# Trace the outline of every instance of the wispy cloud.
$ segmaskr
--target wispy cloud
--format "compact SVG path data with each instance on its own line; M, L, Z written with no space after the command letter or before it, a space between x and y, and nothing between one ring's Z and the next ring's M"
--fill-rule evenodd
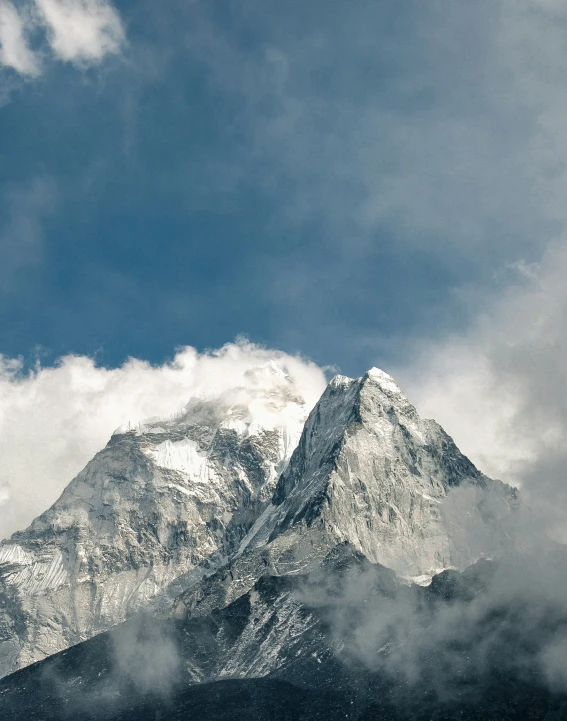
M42 259L44 240L43 222L56 208L58 201L57 188L53 178L40 175L27 184L8 186L0 198L0 218L3 222L0 226L0 291L10 290L17 286L18 273L24 268L39 265Z
M443 337L420 338L408 350L410 362L401 363L397 374L417 406L443 424L461 447L485 472L521 486L530 505L539 512L541 521L564 542L567 516L567 404L564 391L567 381L564 359L567 349L567 296L564 279L567 275L567 216L564 199L567 192L567 145L564 131L567 97L563 79L567 70L567 46L565 42L567 15L566 4L549 0L525 0L518 2L501 2L495 61L509 79L508 94L517 98L518 118L510 118L510 135L522 125L525 143L511 146L531 175L531 218L535 212L547 225L531 225L531 244L521 244L525 219L521 195L515 194L502 219L517 244L515 260L506 268L493 266L494 287L491 292L472 284L463 296L476 316L470 324ZM489 242L500 243L500 234L486 236ZM513 186L514 177L501 179Z
M322 227L329 241L337 241L348 251L373 252L379 241L376 234L388 227L400 245L443 251L474 264L511 257L519 243L533 250L538 232L549 230L550 217L541 209L541 185L553 161L538 140L539 104L524 94L531 61L523 44L524 23L532 23L529 40L536 48L546 43L548 12L535 13L531 2L517 8L506 0L493 3L440 2L397 5L395 15L386 4L351 3L346 10L325 7L325 23L307 23L300 33L289 31L293 21L278 14L279 33L259 6L227 27L214 22L204 3L196 3L187 36L188 54L205 65L222 94L236 101L236 124L243 138L242 157L232 158L229 175L237 185L261 179L265 192L285 196L279 218L299 225L313 222ZM264 42L246 46L235 29L242 26ZM392 22L392 36L386 37L383 28Z
M421 713L426 703L436 706L456 701L460 712L470 704L476 710L483 707L502 683L506 690L502 693L508 703L511 679L537 687L547 683L552 690L566 692L565 635L567 568L564 558L543 544L535 555L511 555L495 563L482 561L458 577L438 577L428 591L400 586L396 592L386 586L387 576L381 568L352 569L340 583L335 579L301 587L299 597L322 612L337 646L372 670L389 675L395 681L392 698L403 707L419 705ZM382 583L390 593L380 592Z
M488 473L521 486L530 505L540 513L547 526L563 541L567 541L565 522L567 518L567 400L564 390L567 386L567 369L565 363L567 351L567 243L563 235L547 249L540 263L492 298L473 326L450 336L443 341L424 341L418 353L414 347L411 363L399 369L398 377L404 380L408 392L422 411L442 423L455 438L460 447Z

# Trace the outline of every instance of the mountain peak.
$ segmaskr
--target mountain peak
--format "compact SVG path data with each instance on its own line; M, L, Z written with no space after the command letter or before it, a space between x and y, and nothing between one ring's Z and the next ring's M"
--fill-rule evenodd
M396 382L390 374L374 366L368 369L364 375L369 378L371 378L381 385L391 389L391 390L395 389L399 391L400 390Z
M333 377L329 383L328 388L334 389L335 388L342 388L347 387L356 382L356 380L350 377L340 374L338 374Z
M366 373L363 378L366 379L370 379L376 382L385 390L396 393L401 393L401 390L392 376L377 367L371 367Z
M487 506L499 508L501 513L507 513L513 500L513 490L483 476L458 450L450 437L433 421L422 419L390 375L373 367L359 379L335 376L308 418L299 444L277 485L272 502L243 543L243 549L273 544L275 557L283 548L288 564L294 547L317 549L321 552L339 542L347 542L373 562L386 565L405 577L430 575L446 567L461 567L493 551L493 544L500 542L488 528ZM456 518L463 503L467 504L468 528ZM484 496L491 494L498 500L489 503Z
M269 360L268 362L250 369L245 372L244 376L257 382L260 378L265 377L273 378L275 377L288 382L292 382L291 378L280 365L273 360Z
M376 367L372 367L361 377L355 379L344 375L338 374L333 377L329 385L334 388L347 387L355 383L363 383L368 380L376 382L383 389L391 392L402 393L394 378L384 371Z
M210 426L231 428L240 434L249 435L261 429L272 429L286 427L291 423L303 424L308 412L305 400L293 379L283 368L272 360L244 372L240 381L229 387L222 389L211 386L198 388L185 405L176 412L164 417L151 417L139 422L128 422L118 427L113 435L132 433L137 435L154 434L167 434L199 423Z

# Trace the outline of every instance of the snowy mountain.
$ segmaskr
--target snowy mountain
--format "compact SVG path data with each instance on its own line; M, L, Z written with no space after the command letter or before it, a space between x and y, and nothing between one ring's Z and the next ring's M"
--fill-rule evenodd
M423 582L443 568L464 568L481 557L498 555L510 540L506 522L518 502L516 491L481 474L434 421L422 420L390 376L374 368L359 380L336 376L309 415L291 380L273 363L251 372L251 390L236 389L213 399L192 399L179 416L120 429L106 446L71 483L52 508L0 546L0 670L3 675L108 629L148 606L179 618L206 616L247 595L266 573L274 577L310 572L338 545L346 542L364 558L394 570L399 576ZM292 633L292 617L281 626L281 633ZM268 671L258 666L248 671L260 676Z
M287 547L292 537L297 544L305 545L307 535L310 545L331 547L346 540L371 561L382 563L403 576L432 575L442 568L467 566L481 556L495 554L504 540L499 523L516 503L516 493L504 484L488 479L457 449L452 440L435 421L422 420L391 377L378 369L372 369L358 380L335 376L308 420L298 448L278 483L273 500L243 544L256 548L283 536ZM466 503L467 519L462 515Z
M281 575L308 571L339 543L347 542L371 562L383 564L405 579L427 583L434 574L446 568L464 568L482 557L498 557L514 539L508 524L519 502L516 489L486 477L459 451L451 439L435 421L421 419L390 376L374 368L358 380L339 376L332 380L308 418L299 443L286 470L282 473L271 501L242 542L231 562L180 596L177 602L178 613L208 613L215 608L221 608L244 593L266 572Z
M175 595L208 570L227 561L270 499L277 481L298 440L308 412L291 379L272 363L249 372L247 388L236 388L212 399L194 397L175 418L152 420L138 426L119 428L107 445L68 486L56 503L26 529L0 544L0 676L47 656L121 622L143 606Z

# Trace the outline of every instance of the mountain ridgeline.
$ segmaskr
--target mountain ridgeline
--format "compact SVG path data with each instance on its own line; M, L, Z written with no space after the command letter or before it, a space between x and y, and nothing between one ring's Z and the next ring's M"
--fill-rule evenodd
M517 490L481 474L435 421L422 419L390 376L374 368L358 379L335 376L310 414L289 375L272 363L252 373L252 402L237 389L216 398L192 399L178 416L120 429L43 515L0 545L0 673L7 677L0 685L1 718L235 719L254 708L257 719L369 719L452 718L451 713L473 713L470 688L489 689L479 668L458 679L444 650L451 641L441 634L464 608L470 633L460 649L470 660L496 606L508 620L516 611L490 593L506 575L497 559L512 557L517 549L516 519L521 510ZM532 719L562 712L563 696L548 689L543 665L526 686L519 671L507 662L499 669L500 688L517 694L522 683ZM550 637L563 625L562 609L541 621L532 655L544 658ZM485 643L495 646L486 674L503 653L496 631ZM423 672L421 664L429 652L438 659L438 668ZM31 686L40 690L36 706L28 699ZM509 643L520 645L526 640L519 629ZM410 684L416 695L402 693ZM452 667L443 675L441 662Z

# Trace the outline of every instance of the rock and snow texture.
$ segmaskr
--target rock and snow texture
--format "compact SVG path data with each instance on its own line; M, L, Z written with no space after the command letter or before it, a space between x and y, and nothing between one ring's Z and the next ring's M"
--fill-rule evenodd
M308 410L292 381L273 363L250 372L250 387L228 391L214 399L192 399L177 417L119 429L107 445L68 486L57 502L26 529L0 544L0 676L42 658L119 623L141 607L172 597L205 571L222 563L234 553L247 531L270 500L277 481L299 439Z
M262 574L282 575L306 572L339 543L347 542L370 561L393 569L400 576L422 584L444 568L464 568L483 557L497 557L512 539L508 521L518 504L517 490L486 477L458 450L452 440L435 421L421 419L390 376L374 368L358 380L339 376L333 379L308 418L298 446L278 482L272 500L244 539L232 563L181 596L176 607L180 613L203 614L226 605L247 591Z
M57 503L26 530L0 545L0 671L1 675L62 649L122 621L149 602L168 604L175 595L175 612L204 615L246 594L262 575L301 574L318 563L335 545L346 542L371 562L384 564L403 577L419 578L448 567L463 568L483 556L496 555L506 540L505 519L518 501L514 490L481 474L434 421L422 420L390 376L374 368L359 380L336 376L309 416L290 379L274 364L259 368L257 391L235 389L215 399L193 399L176 418L149 421L135 428L123 428L68 487ZM273 383L260 382L269 373Z
M307 421L300 443L277 486L272 503L243 544L253 547L284 538L288 547L291 539L305 547L306 541L315 548L332 546L347 541L373 563L385 565L405 577L430 576L447 567L465 568L482 556L491 556L499 552L506 538L503 526L511 508L517 504L515 491L501 482L488 479L458 450L452 440L435 421L421 419L389 374L374 368L356 381L339 375L333 379Z

